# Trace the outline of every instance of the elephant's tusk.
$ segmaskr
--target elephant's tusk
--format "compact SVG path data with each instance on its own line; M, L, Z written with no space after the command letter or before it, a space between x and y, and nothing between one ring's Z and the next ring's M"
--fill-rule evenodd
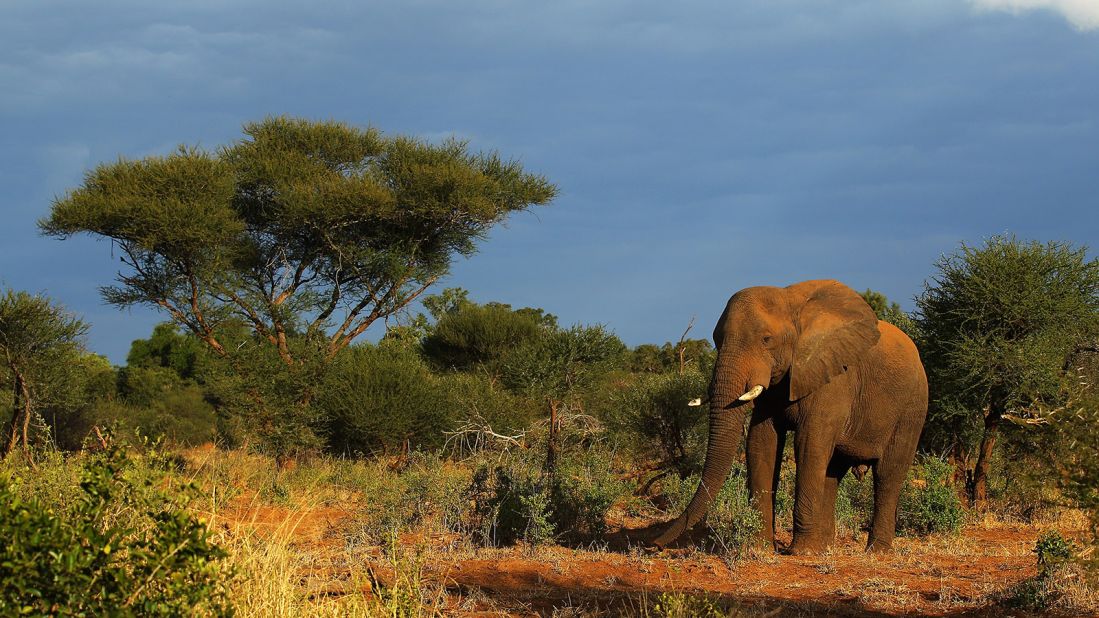
M764 389L764 385L757 385L742 395L737 399L740 401L749 401L753 400L759 396Z
M686 404L690 407L698 407L702 405L702 399L700 398L696 398L691 400Z

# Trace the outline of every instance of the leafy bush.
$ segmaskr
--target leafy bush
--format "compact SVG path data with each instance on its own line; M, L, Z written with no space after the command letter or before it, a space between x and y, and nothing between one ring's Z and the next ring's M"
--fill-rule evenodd
M962 525L964 518L964 512L960 499L950 483L953 473L952 467L940 458L928 457L910 469L909 475L899 501L897 526L898 532L911 535L923 535L940 532L956 532Z
M631 444L643 458L656 460L669 467L673 467L682 475L697 473L701 467L701 454L705 452L705 439L707 427L705 408L691 407L688 402L705 394L710 378L695 370L689 370L682 374L674 373L640 375L633 384L617 393L614 407L607 419L608 429Z
M424 355L440 368L449 369L469 370L478 366L493 365L513 349L530 342L539 337L543 327L532 310L512 311L509 305L496 303L481 305L467 302L455 311L441 315L432 332L424 339L422 344Z
M856 538L859 532L869 529L872 517L874 500L872 475L868 472L860 481L853 474L849 474L842 480L837 494L836 507L836 520L838 534L842 534L850 538Z
M524 430L538 417L539 407L535 400L517 395L501 387L497 381L483 373L455 373L438 376L438 386L450 415L460 424L466 421L489 426L498 433L511 434Z
M1033 550L1037 559L1039 575L1045 575L1067 562L1074 556L1074 545L1058 531L1051 530L1044 533L1039 537Z
M626 489L626 485L613 474L611 456L602 447L566 453L551 475L528 456L511 456L500 462L482 464L476 471L466 494L473 507L470 526L484 544L506 545L521 541L534 545L543 544L560 537L578 538L596 536L605 532L605 517L610 508Z
M1022 582L1006 591L1002 597L1010 605L1038 611L1060 610L1069 612L1073 615L1095 615L1099 610L1099 591L1094 588L1095 579L1086 572L1085 565L1077 558L1075 544L1053 529L1041 535L1036 542L1033 551L1037 558L1038 576Z
M19 479L0 480L0 536L6 540L0 547L0 614L149 616L226 615L233 613L222 579L229 574L222 563L227 554L211 542L208 528L165 495L149 490L150 478L141 487L126 478L132 464L117 447L87 461L83 468L78 499L55 506L36 497L20 496Z
M391 452L403 449L406 439L410 449L441 446L445 438L443 432L453 426L452 413L436 378L415 352L398 346L362 346L351 347L336 361L327 373L314 404L326 420L329 448L336 453L362 454L374 452Z
M737 558L759 543L762 520L756 507L749 498L746 483L746 468L737 462L707 514L705 521L708 544L713 551ZM692 476L682 480L675 477L666 477L664 488L670 504L670 511L677 514L684 510L695 492L700 480L698 476Z

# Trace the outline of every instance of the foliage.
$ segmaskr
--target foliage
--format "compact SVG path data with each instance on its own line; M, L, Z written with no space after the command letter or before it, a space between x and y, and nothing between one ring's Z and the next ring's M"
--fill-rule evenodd
M919 325L924 339L923 355L932 388L928 425L961 424L950 450L963 451L972 446L960 444L967 415L984 421L984 429L974 482L976 499L982 500L991 456L1004 417L1026 418L1034 408L1062 401L1069 378L1068 362L1077 347L1099 333L1099 260L1088 260L1086 250L1063 243L1023 242L1013 237L992 237L981 247L962 246L958 253L941 258L937 264L938 272L917 300Z
M691 368L683 373L644 374L628 387L617 392L614 397L614 406L606 419L609 430L631 443L643 459L653 459L686 475L699 472L701 466L700 455L704 450L707 426L704 408L688 406L690 400L703 396L709 386L709 377Z
M19 447L25 450L30 445L32 421L41 420L43 411L47 406L71 407L71 397L78 396L82 389L74 370L81 365L82 341L88 326L44 296L9 289L0 295L0 384L8 385L12 394L10 424L1 446L3 455Z
M50 216L39 223L44 233L64 238L81 232L110 239L126 267L117 286L103 289L106 301L121 307L143 305L162 310L225 361L218 396L239 411L240 426L255 427L263 448L284 454L315 449L315 419L308 405L325 367L372 324L403 309L448 271L454 256L470 256L487 232L514 212L551 201L557 189L542 177L526 173L520 164L491 154L471 154L464 142L449 140L437 145L337 123L278 117L244 125L245 139L211 153L183 146L172 155L102 164L86 175L83 184L54 202ZM285 376L278 376L266 366L268 355L275 355ZM240 337L241 326L250 331L250 339Z
M377 346L362 345L352 347L327 373L314 405L326 419L327 427L326 434L330 450L337 453L360 454L398 450L403 448L407 439L409 448L425 448L441 446L445 438L443 432L452 427L454 419L439 381L415 352L398 346Z
M706 537L711 549L719 553L735 558L740 557L759 543L762 521L759 512L748 496L745 466L736 462L729 477L719 492L705 519ZM693 475L684 479L666 476L663 482L665 494L669 499L669 512L681 513L692 498L701 478Z
M626 489L625 485L613 472L612 455L604 444L590 449L569 449L563 456L552 474L547 472L527 455L512 455L498 461L482 463L474 473L467 495L473 505L470 526L483 543L505 545L521 541L533 545L544 544L561 537L597 537L605 532L605 517L610 508Z
M1037 558L1038 575L1011 588L1004 595L1009 604L1033 610L1045 611L1056 610L1067 610L1076 615L1093 615L1099 608L1099 591L1094 590L1094 578L1089 578L1076 554L1077 546L1055 529L1044 533L1037 539L1033 552Z
M50 216L40 223L44 233L62 237L84 232L113 240L130 272L119 277L121 286L105 289L105 299L119 306L142 304L167 311L175 322L193 332L220 354L226 353L218 327L230 317L240 317L289 364L296 360L286 338L295 332L320 340L329 359L377 320L403 308L446 272L454 255L471 256L479 239L511 213L550 201L557 190L542 177L525 173L520 164L492 154L471 154L464 142L449 140L437 146L404 136L389 137L372 128L360 129L340 123L274 117L244 125L246 138L212 153L182 146L174 155L102 164L87 175L83 184L55 202Z
M711 374L716 357L716 352L710 342L704 339L685 339L675 344L667 342L660 346L653 344L641 344L629 352L628 365L630 371L644 373L654 373L679 372L693 370L705 374Z
M325 428L323 413L315 404L317 393L324 383L325 368L318 357L318 352L301 338L291 338L288 343L302 362L292 370L288 370L275 349L243 330L238 328L227 341L232 342L225 357L212 356L201 378L205 396L218 412L218 439L230 446L245 444L256 450L273 456L282 461L319 452L325 443L322 438Z
M837 495L836 506L836 518L838 533L845 534L851 538L857 538L857 532L869 530L873 513L874 496L872 475L868 473L860 480L852 474L846 475L841 481Z
M138 339L132 342L127 358L127 366L133 368L143 368L160 367L169 369L184 380L200 380L206 366L209 361L207 357L208 352L200 340L191 335L180 333L175 323L167 322L156 325L149 339Z
M21 497L11 482L0 479L0 535L6 540L0 547L0 614L162 616L232 614L232 609L223 582L228 573L222 564L227 553L212 543L206 525L183 510L180 505L165 495L134 484L125 474L133 464L120 449L114 448L87 461L83 467L78 500L56 507L36 497ZM132 512L135 522L117 518L119 508Z
M601 374L613 367L627 350L622 342L602 326L585 326L577 325L567 329L548 331L533 341L512 351L503 361L502 377L505 384L518 391L534 396L560 400L574 394Z
M908 477L899 499L897 523L897 532L910 535L925 535L933 533L953 533L959 530L964 520L965 513L956 491L949 485L953 471L950 465L939 458L928 457L910 469Z
M540 336L543 326L531 309L513 311L509 305L498 303L479 305L467 301L461 308L441 314L431 333L423 340L423 353L437 366L449 369L469 370L478 367L485 367L495 372L496 366L505 355L515 348L528 344Z
M1046 575L1068 561L1073 557L1075 549L1074 544L1066 538L1057 530L1051 530L1042 534L1037 540L1033 551L1036 556L1040 576Z
M1099 261L1086 259L1086 250L1061 243L1022 242L1012 237L993 237L978 249L963 244L958 254L943 257L937 264L939 272L918 300L920 326L926 333L930 356L929 367L943 389L973 410L992 404L1005 408L1027 408L1037 399L1054 399L1058 393L1067 356L1099 326Z
M514 393L502 387L497 380L486 374L479 372L470 373L454 372L436 376L436 384L456 425L469 424L490 428L495 432L509 435L524 431L536 420L540 407L531 399ZM440 431L450 428L440 427Z

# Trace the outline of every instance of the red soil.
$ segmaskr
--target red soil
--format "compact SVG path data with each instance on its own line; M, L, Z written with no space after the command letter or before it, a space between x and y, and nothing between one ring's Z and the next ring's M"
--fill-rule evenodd
M891 555L867 555L855 541L845 540L826 555L805 557L769 554L728 564L717 556L687 548L654 552L621 542L620 551L561 547L463 550L458 535L401 535L401 546L425 548L425 580L444 585L454 615L551 616L556 608L571 607L613 615L639 606L667 591L712 596L718 602L742 607L750 615L785 616L837 615L842 616L1024 616L1028 613L996 606L990 597L1035 574L1035 558L1030 551L1040 530L1032 526L968 527L957 537L931 540L898 539ZM286 535L296 548L329 558L317 561L302 575L325 594L339 594L347 579L347 560L364 560L383 580L389 577L379 547L347 546L355 526L354 510L326 506L298 511L241 500L219 515L222 525L251 528L260 533Z

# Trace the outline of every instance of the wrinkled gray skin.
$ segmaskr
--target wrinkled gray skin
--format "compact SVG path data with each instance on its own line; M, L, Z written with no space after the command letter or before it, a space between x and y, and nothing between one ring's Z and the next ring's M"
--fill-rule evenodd
M713 333L718 355L709 395L709 440L700 486L682 515L654 542L661 547L672 542L704 517L731 470L747 412L751 412L746 448L749 492L761 511L764 538L774 543L774 499L787 432L793 431L796 468L793 540L789 551L795 554L816 553L831 545L835 536L835 503L839 482L853 466L859 474L871 467L874 485L874 509L867 549L874 551L889 550L894 537L899 493L914 455L927 411L927 381L914 343L893 325L878 321L872 310L856 292L833 280L816 280L783 287L753 287L737 292L729 301ZM745 402L755 385L763 386L762 394Z

